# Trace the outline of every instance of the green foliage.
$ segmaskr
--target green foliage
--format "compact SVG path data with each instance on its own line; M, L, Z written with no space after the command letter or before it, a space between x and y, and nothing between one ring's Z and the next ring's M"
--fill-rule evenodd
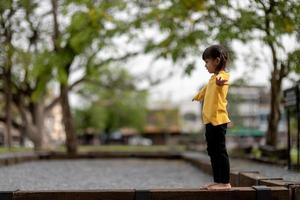
M180 5L189 10L198 11L203 11L204 9L204 5L205 1L203 0L181 0L178 2L174 1L177 3L182 4Z
M125 127L132 127L142 131L145 123L146 113L146 104L147 92L143 91L139 91L135 89L134 80L132 76L126 71L122 69L107 67L103 67L98 72L98 76L92 83L94 84L86 84L80 89L79 93L86 99L91 99L87 108L81 109L82 112L75 112L76 118L77 129L78 131L90 128L103 131L110 131Z
M199 47L209 40L211 33L207 26L207 10L212 6L208 1L180 0L159 1L159 0L152 3L144 4L140 7L141 13L133 23L136 28L156 28L158 27L164 37L158 40L156 36L148 39L145 48L146 53L152 52L158 57L166 58L171 60L175 63L181 62L187 74L189 74L193 71L195 60L198 59L200 54ZM193 58L193 60L186 62L187 58ZM219 1L223 3L225 1Z
M298 50L296 50L292 52L288 55L288 62L290 63L290 67L293 68L291 69L297 73L300 73L300 49Z
M92 16L94 15L93 14L89 15L88 13L79 11L80 12L75 13L72 17L71 23L69 28L70 38L70 45L74 51L78 54L85 50L86 47L90 45L94 38L96 38L98 34L98 30L100 27L97 22L97 18ZM93 10L89 12L93 13Z
M6 1L2 1L0 5L0 13L4 13L4 12L12 7L13 1L14 0L8 0Z
M34 9L36 9L38 5L38 3L34 1L30 0L21 0L17 3L20 3L21 7L23 7L25 11L29 13L34 11Z
M134 22L135 28L152 27L158 27L165 37L158 41L156 37L148 39L145 48L145 53L154 52L159 57L172 59L174 62L183 61L189 56L199 59L199 46L203 48L209 44L218 42L230 48L232 40L239 41L247 43L253 40L258 40L263 42L267 45L274 44L276 49L280 49L285 51L282 38L286 36L296 36L300 39L300 6L299 2L294 0L284 1L269 1L249 0L242 3L233 0L193 1L178 0L160 1L158 0L153 3L144 4L140 7L142 14ZM190 74L193 69L190 63L185 63L185 73ZM297 64L293 64L292 70L298 71ZM295 61L296 57L291 57L290 62ZM232 50L231 61L235 57ZM285 58L279 62L286 63Z
M93 105L87 108L77 109L75 109L74 117L75 123L75 127L78 133L84 133L87 129L92 128L93 128L93 131L98 132L98 133L104 129L105 127L105 119L106 117L105 108Z
M191 75L192 72L195 68L195 63L194 62L189 64L188 65L185 70L185 73L189 75Z
M142 93L130 91L122 91L121 94L115 95L117 94L113 94L107 100L112 102L111 105L106 107L107 114L106 123L106 130L112 130L117 129L125 126L128 127L133 127L141 131L144 127L146 114L146 109L145 104L146 98L145 93ZM106 97L111 91L107 91L108 94L104 94ZM119 98L120 95L123 98Z

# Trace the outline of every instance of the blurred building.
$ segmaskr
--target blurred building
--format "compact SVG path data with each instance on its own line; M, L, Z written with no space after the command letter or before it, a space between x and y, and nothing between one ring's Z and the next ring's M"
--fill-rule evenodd
M199 112L199 108L201 111L201 104L198 102L192 102L191 98L186 100L182 101L178 104L179 115L180 123L180 129L181 133L185 134L189 134L198 133L202 130L204 126L202 122L201 124L201 112Z
M176 104L166 100L162 101L151 102L148 108L147 120L143 135L148 138L152 139L153 144L173 144L171 143L177 144L181 138L182 139L184 135L199 133L203 127L200 119L201 115L199 111L201 103L196 102L192 102L191 99L188 99Z
M152 140L153 144L166 144L172 137L170 136L177 136L181 134L180 128L179 111L177 107L172 102L168 101L160 101L158 102L151 102L151 103L148 107L146 123L146 125L144 128L143 136L148 138Z
M235 85L234 85L230 85L228 96L228 106L229 116L232 121L228 130L229 135L233 136L237 136L243 139L239 141L239 145L246 146L256 145L265 143L265 134L268 128L268 119L270 111L270 92L268 87L262 86ZM278 140L278 145L284 146L286 142L286 123L283 105L281 108L282 117L281 115L281 120L278 125L278 133L279 131Z
M62 111L61 106L60 104L56 104L48 114L45 118L45 139L44 137L45 145L48 146L55 146L59 145L64 144L66 137L62 120Z
M228 108L230 116L234 127L236 125L260 130L261 131L266 132L268 127L268 118L270 111L270 99L269 88L262 86L249 86L231 85L228 96ZM281 110L282 116L279 125L279 132L284 132L286 129L285 122L284 109L282 105Z
M18 145L20 144L21 136L20 132L12 126L11 129L11 136L12 146ZM4 123L0 122L0 146L4 146L6 133L6 128Z

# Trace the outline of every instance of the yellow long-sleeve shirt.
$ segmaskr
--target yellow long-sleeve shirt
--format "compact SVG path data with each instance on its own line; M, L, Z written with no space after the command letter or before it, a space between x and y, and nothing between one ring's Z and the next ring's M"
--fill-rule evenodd
M202 117L204 124L212 123L214 126L230 122L230 120L228 116L227 108L227 99L226 99L228 91L229 86L228 85L229 77L229 73L224 71L220 71L216 76L216 74L212 75L207 85L203 87L193 99L197 101L201 101L204 100L203 103ZM227 80L224 85L220 86L216 84L216 78L220 78L220 76L222 80Z

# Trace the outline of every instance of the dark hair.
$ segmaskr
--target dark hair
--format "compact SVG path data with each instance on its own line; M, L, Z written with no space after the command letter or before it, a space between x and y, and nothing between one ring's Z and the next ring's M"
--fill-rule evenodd
M224 47L220 45L212 45L205 49L202 55L202 59L204 60L207 59L214 59L218 58L220 59L220 63L218 65L216 70L219 71L224 67L225 69L228 58L228 53L225 47Z

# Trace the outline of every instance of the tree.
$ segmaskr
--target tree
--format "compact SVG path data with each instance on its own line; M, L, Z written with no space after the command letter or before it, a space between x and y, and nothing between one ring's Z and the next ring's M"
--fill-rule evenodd
M35 59L33 52L36 51L36 47L31 48L31 46L36 46L39 36L30 16L36 7L36 4L29 1L7 1L0 6L1 12L0 14L1 32L0 36L3 43L1 54L1 58L3 58L5 64L1 66L2 78L3 84L1 90L6 97L6 115L1 117L2 121L6 122L6 126L9 127L11 123L23 133L24 132L33 142L35 146L35 149L39 150L42 146L42 142L43 116L41 107L43 103L42 99L38 102L33 100L32 95L34 90L42 79L40 76L34 77L29 75L32 71L32 65L28 65L28 61ZM22 120L22 124L12 119L12 102L18 109ZM21 45L21 44L14 39L22 36L25 26L33 34L24 34L23 36L27 37L29 39ZM24 24L20 25L23 20Z
M272 67L270 79L270 93L271 97L270 108L270 113L268 123L268 128L266 138L266 144L271 146L276 147L277 141L278 124L281 116L280 108L280 104L282 97L282 83L283 79L293 72L300 73L300 65L299 58L300 48L299 43L295 45L295 48L291 50L287 50L284 40L284 37L291 37L300 38L300 20L299 16L300 12L300 6L299 2L293 0L287 1L280 1L270 0L266 1L258 0L249 0L246 5L239 5L237 2L231 1L228 7L236 13L236 17L229 17L228 15L224 18L226 23L220 25L220 32L216 37L222 40L233 39L242 41L246 43L254 40L259 41L269 49L271 53ZM225 30L230 33L229 37L225 33L224 35Z
M126 2L120 1L115 1L111 2L103 1L96 2L92 1L57 1L53 0L46 2L50 6L50 10L44 10L44 13L37 12L37 8L41 8L41 1L13 0L1 4L1 40L10 39L5 35L9 30L13 35L9 43L12 54L11 75L7 76L4 66L1 66L1 77L6 77L12 80L13 101L18 110L22 120L22 124L14 123L22 130L24 130L29 138L34 141L36 149L40 149L42 145L44 116L46 112L59 102L61 103L63 110L63 120L67 137L67 148L69 153L76 153L76 138L74 132L72 117L68 96L70 91L81 83L87 80L94 70L108 63L127 58L137 53L117 51L101 57L97 54L103 51L107 52L113 50L114 46L113 38L123 34L127 33L128 29L126 25L127 21L115 17L115 13L121 12L126 6ZM57 81L60 86L60 95L49 101L45 102L48 93L49 85L54 85ZM83 76L70 84L69 78L75 71L84 71ZM10 51L4 48L1 54L5 60ZM12 18L11 26L7 26L8 22L6 15ZM9 120L10 115L0 117L1 120L5 121ZM1 81L1 88L10 81ZM2 94L9 95L8 89L5 93L3 87ZM72 19L64 21L61 19ZM15 39L20 37L20 41Z
M74 4L78 6L78 11L74 12L71 17L71 21L68 27L62 32L60 31L60 25L58 21L59 11L59 6L57 1L53 0L51 2L52 6L53 24L53 44L54 50L51 52L55 59L55 63L51 66L57 67L60 84L60 100L63 111L63 119L67 140L67 151L72 154L76 153L76 138L74 132L74 128L68 94L71 88L84 81L90 76L92 72L106 63L116 60L121 60L136 54L134 53L126 53L121 56L111 55L106 55L109 57L102 60L96 57L100 50L105 52L105 47L113 48L113 43L112 39L116 36L128 32L127 20L116 17L116 13L122 12L126 7L126 2L117 0L118 1L100 1L96 2L91 0L85 1L65 1L62 5L67 7L70 5L74 6ZM85 72L83 76L70 86L69 78L76 61L82 61L78 67L85 66Z
M152 29L160 34L155 34L151 36L146 36L144 43L145 43L144 52L156 55L155 59L160 58L170 59L175 63L182 66L186 74L190 74L194 70L196 61L200 55L199 46L203 45L203 43L208 41L210 32L204 25L207 21L202 19L208 14L204 13L208 10L205 0L170 0L164 1L160 0L152 1L144 1L136 0L135 5L139 11L133 23L137 30L143 30L138 34L142 35ZM209 5L211 8L213 5Z
M136 79L125 70L121 68L111 67L105 67L100 70L98 75L94 75L94 80L90 79L88 83L82 85L78 92L82 98L86 99L88 106L81 108L75 110L76 123L78 131L83 131L88 128L92 128L98 132L103 131L109 132L124 127L132 127L142 131L144 127L146 115L146 102L147 92L143 90L139 91L136 87Z
M287 77L293 72L300 73L300 68L299 59L300 47L297 41L293 50L287 50L284 41L284 37L296 37L299 41L300 33L300 5L297 0L281 1L269 0L265 1L259 0L249 0L247 1L229 0L197 1L177 0L161 1L157 1L137 1L137 5L142 9L140 16L135 22L136 27L156 27L165 36L161 39L149 39L145 49L146 52L156 52L158 57L163 57L170 58L175 62L184 60L185 64L185 70L188 74L194 69L195 63L195 59L199 59L199 46L205 45L217 42L221 43L229 48L233 41L239 41L244 43L248 43L252 41L258 41L270 49L272 60L272 66L270 83L271 87L270 92L271 96L270 111L267 135L267 145L276 146L278 127L280 116L281 88L283 79Z
M3 88L5 99L5 116L6 131L4 139L4 144L10 147L12 143L11 130L12 117L11 114L12 93L11 88L12 90L11 81L12 58L13 53L13 49L11 45L12 37L12 30L11 32L12 21L11 19L14 14L15 10L14 9L10 9L9 12L3 13L8 10L7 8L12 8L11 2L8 2L0 7L1 17L1 44L4 44L1 48L1 69L2 67L1 79L3 79Z

